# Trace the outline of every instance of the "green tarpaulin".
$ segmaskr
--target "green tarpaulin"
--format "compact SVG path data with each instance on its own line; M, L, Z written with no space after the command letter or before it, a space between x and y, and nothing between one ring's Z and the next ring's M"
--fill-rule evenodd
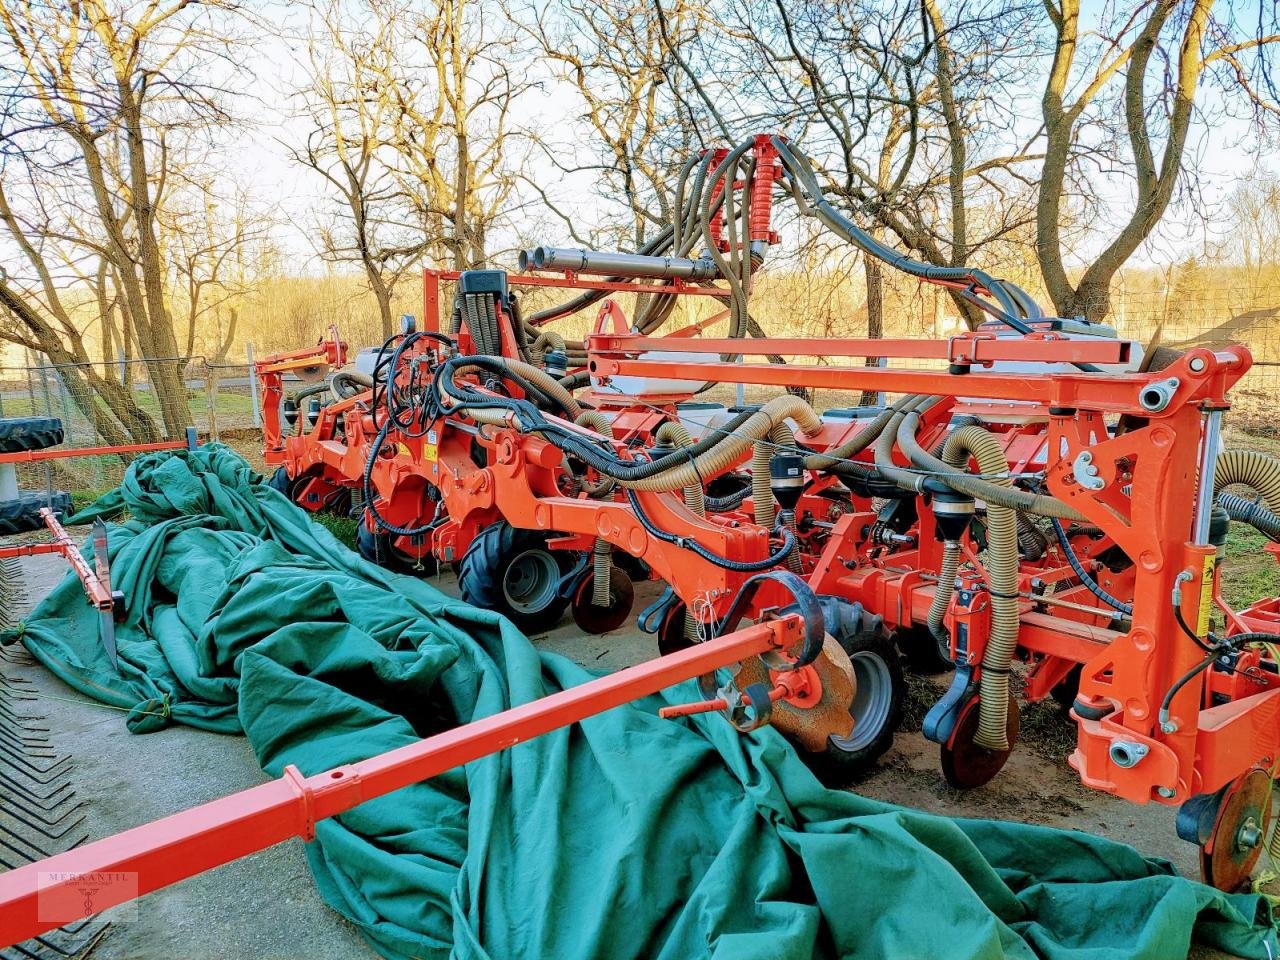
M307 855L322 895L388 957L595 958L949 958L1047 957L1079 960L1184 957L1193 938L1248 958L1280 958L1269 906L1263 897L1219 894L1120 844L1079 833L1008 823L940 818L822 788L781 737L768 728L743 737L715 715L674 722L657 719L658 697L613 711L361 806L321 825ZM120 673L113 671L96 636L96 618L73 577L59 586L28 619L21 639L47 667L85 694L134 709L127 722L140 733L172 721L247 736L269 775L292 763L309 775L585 681L592 675L564 658L540 652L500 617L363 562L261 479L233 452L215 445L197 451L144 456L131 467L123 485L85 514L127 510L132 520L111 530L112 573L127 598L128 618L119 631ZM673 703L696 698L691 685L668 692Z

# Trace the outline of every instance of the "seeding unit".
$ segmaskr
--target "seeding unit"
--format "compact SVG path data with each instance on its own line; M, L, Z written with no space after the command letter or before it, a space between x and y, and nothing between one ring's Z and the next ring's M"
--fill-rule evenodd
M760 137L689 161L679 179L673 222L638 255L539 248L521 255L522 274L426 271L423 330L414 324L352 365L335 330L318 347L260 361L266 459L277 485L305 508L357 511L365 556L413 572L453 563L465 599L503 612L529 632L552 626L567 608L585 632L614 630L631 614L634 577L663 580L668 590L638 619L659 641L655 660L352 767L266 785L62 856L62 871L147 868L140 893L309 829L319 817L686 678L701 677L705 699L667 712L721 711L740 730L775 724L826 779L844 782L887 750L902 709L901 655L917 669L954 675L923 724L951 784L978 787L1000 772L1018 737L1019 700L1060 699L1079 729L1071 762L1086 785L1134 801L1179 805L1178 834L1200 846L1205 879L1229 890L1244 884L1266 843L1280 727L1279 600L1265 599L1237 612L1221 598L1219 560L1233 520L1280 539L1280 463L1261 454L1220 449L1228 393L1252 363L1246 348L1145 351L1097 324L1044 317L1026 292L974 270L918 265L875 242L826 203L802 153L782 138ZM945 340L747 339L752 275L777 239L769 220L776 187L839 235L927 282L940 283L993 317L978 329ZM696 398L717 383L789 388L760 405L730 408ZM682 297L715 297L725 309L665 337L655 335ZM516 290L574 290L569 302L523 318ZM589 308L596 318L584 343L568 343L544 324ZM0 905L25 910L36 894L20 870L0 878ZM817 413L806 396L836 390L881 402ZM702 337L711 323L728 323L727 338ZM629 319L614 295L634 298Z

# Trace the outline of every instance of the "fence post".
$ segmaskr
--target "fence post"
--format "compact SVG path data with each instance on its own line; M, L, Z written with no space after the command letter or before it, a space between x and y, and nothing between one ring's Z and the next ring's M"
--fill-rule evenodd
M252 342L246 342L246 353L252 413L252 423L255 428L261 428L262 424L258 393L258 385L254 362L254 348Z
M205 376L206 398L208 414L209 439L213 441L219 440L218 427L216 414L215 373L206 361L205 366Z
M60 369L55 369L54 374L58 389L59 401L65 433L65 442L69 445L74 446L72 413L64 378Z

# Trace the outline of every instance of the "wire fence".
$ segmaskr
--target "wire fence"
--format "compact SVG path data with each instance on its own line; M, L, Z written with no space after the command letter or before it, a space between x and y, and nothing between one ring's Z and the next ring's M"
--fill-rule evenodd
M202 357L126 359L92 363L56 363L41 355L28 355L25 366L0 366L0 417L52 417L62 421L65 448L74 449L181 438L188 426L194 426L201 439L225 442L249 456L252 462L260 461L261 425L250 347L245 363L214 362ZM49 486L89 494L110 489L121 480L129 458L114 454L86 456L37 464L19 464L19 485L36 489Z

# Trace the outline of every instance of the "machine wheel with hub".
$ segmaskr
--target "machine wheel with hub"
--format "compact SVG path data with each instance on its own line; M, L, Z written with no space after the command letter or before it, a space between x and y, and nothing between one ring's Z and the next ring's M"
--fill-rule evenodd
M961 709L950 738L941 746L941 767L947 782L957 789L971 789L985 785L998 774L1010 757L1018 737L1020 721L1018 704L1011 692L1006 724L1007 750L992 750L974 741L979 729L981 700L979 695L973 695Z
M46 526L38 511L47 506L60 515L68 512L71 506L69 494L62 491L23 491L18 488L16 465L12 463L1 463L0 468L0 536L41 529ZM63 425L60 419L52 417L23 417L19 418L0 418L0 454L7 454L38 451L60 444L64 439Z
M568 601L560 592L560 583L564 575L558 555L547 546L546 533L515 528L500 520L483 529L471 544L461 562L458 581L462 599L473 606L502 613L525 633L537 633L554 627L560 620Z
M588 634L598 635L617 629L625 623L630 615L634 599L634 588L631 578L619 567L615 565L611 568L609 584L609 603L598 606L594 601L595 573L589 569L581 579L574 590L571 602L571 611L575 624Z
M1177 830L1179 837L1199 845L1201 874L1203 881L1225 892L1236 892L1247 886L1265 845L1271 823L1272 780L1267 770L1255 766L1214 793L1194 796L1183 804L1178 813Z
M849 659L854 681L853 699L849 709L854 721L853 729L846 735L829 735L824 751L810 764L827 784L846 784L872 766L892 746L894 734L901 721L905 691L905 683L900 661L891 642L876 632L839 637L839 645Z

